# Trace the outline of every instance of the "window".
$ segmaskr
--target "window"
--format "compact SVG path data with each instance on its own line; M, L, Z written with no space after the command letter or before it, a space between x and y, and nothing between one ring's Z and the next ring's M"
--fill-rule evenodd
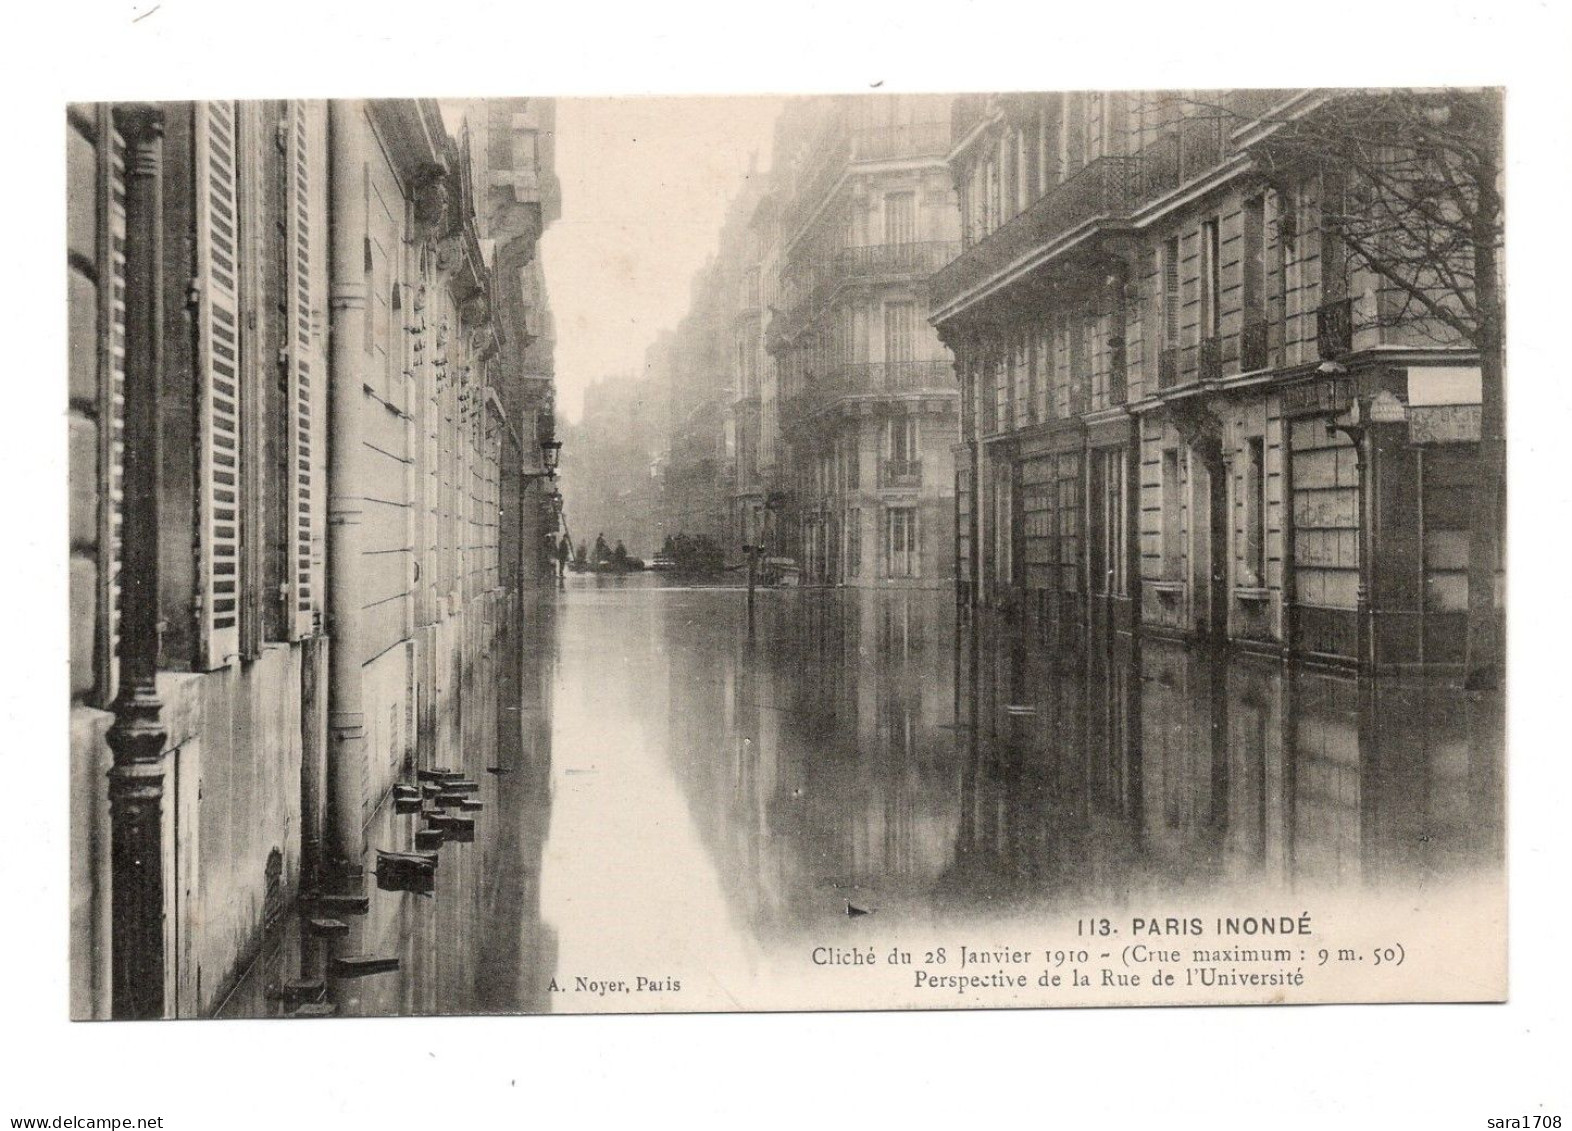
M884 199L884 243L889 244L909 244L917 241L916 195L912 191L887 194Z
M1174 349L1179 345L1180 287L1179 258L1180 253L1178 237L1172 237L1164 242L1162 261L1161 317L1162 325L1162 345L1164 349Z
M886 363L897 363L911 361L914 355L916 324L916 307L914 302L909 301L887 302L884 307L885 357Z
M1051 330L1046 322L1038 327L1033 337L1031 355L1033 391L1032 390L1034 421L1041 422L1050 419L1049 392L1051 381Z
M887 510L886 543L887 575L892 578L913 578L918 576L917 533L917 515L915 507L894 507Z
M1242 542L1239 568L1238 585L1247 588L1260 588L1266 585L1265 539L1266 487L1264 464L1264 439L1258 436L1247 439L1239 485L1242 525Z
M995 430L1002 432L1009 428L1009 381L1005 350L1000 349L990 358L991 380L994 397L994 413L993 418Z
M1079 94L1066 94L1063 99L1064 117L1062 170L1065 177L1072 175L1086 163L1086 138L1087 96Z
M1257 195L1246 202L1243 211L1242 301L1243 311L1240 352L1240 368L1243 373L1267 367L1268 362L1268 344L1266 330L1265 263L1264 237L1265 225L1265 196Z
M1220 236L1218 219L1213 218L1204 221L1201 227L1201 250L1202 260L1201 271L1202 287L1201 336L1206 339L1219 337L1221 324L1220 305L1221 278L1220 259Z
M1126 592L1126 548L1125 448L1100 449L1092 453L1091 518L1090 544L1091 591L1096 594L1120 595Z
M911 416L902 416L891 419L888 425L888 444L889 458L893 461L904 464L914 461L918 458L917 418Z
M861 560L861 520L860 509L854 508L846 512L843 542L845 550L845 575L849 577L859 576Z
M1163 578L1172 581L1182 580L1183 567L1183 516L1181 512L1183 495L1181 453L1176 447L1163 450L1162 462L1161 545Z
M1030 401L1028 354L1026 331L1022 330L1012 334L1010 343L1013 386L1014 425L1017 429L1025 426L1029 423Z

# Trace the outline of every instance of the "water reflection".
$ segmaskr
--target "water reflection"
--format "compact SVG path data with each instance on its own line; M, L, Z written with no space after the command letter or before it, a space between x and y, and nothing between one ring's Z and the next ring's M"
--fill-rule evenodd
M422 736L421 764L454 766L481 784L474 842L445 844L432 896L374 891L368 915L348 917L349 938L275 941L274 972L250 981L229 1011L253 1015L284 1008L261 997L297 945L306 971L337 954L397 955L398 972L332 980L328 995L339 1013L363 1015L723 1008L829 1004L791 994L809 945L877 942L955 928L997 942L1007 924L1065 924L1071 915L1165 902L1292 893L1421 891L1480 870L1498 875L1504 854L1501 701L1418 680L1368 681L1246 657L1222 659L1171 642L1113 637L1077 653L1053 652L1033 626L984 617L959 623L946 593L761 591L750 636L742 591L674 587L647 576L617 583L573 578L555 608L536 609L528 640L477 663L461 709ZM417 819L387 806L375 817L372 847L411 848ZM602 978L646 978L651 992L625 995L575 987ZM848 903L877 917L848 919Z

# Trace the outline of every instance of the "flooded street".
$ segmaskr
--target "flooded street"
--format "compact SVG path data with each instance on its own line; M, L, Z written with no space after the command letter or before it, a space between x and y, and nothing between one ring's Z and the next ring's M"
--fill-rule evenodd
M788 1008L881 1003L851 957L903 948L931 953L959 939L975 950L1022 938L1074 941L1084 916L1162 915L1213 907L1256 914L1350 899L1381 905L1421 891L1431 904L1498 874L1504 853L1500 702L1417 681L1369 681L1242 658L1224 660L1151 639L1056 655L1029 625L962 621L945 593L761 590L750 640L744 590L670 587L649 575L620 582L579 579L535 611L547 651L477 671L459 717L442 720L429 760L478 783L473 840L447 838L431 893L376 890L344 938L314 939L310 923L280 933L279 960L301 945L303 970L321 966L337 1013L360 1015ZM385 803L372 822L367 872L377 869L375 849L410 851L423 818ZM397 956L398 970L357 977L334 956ZM229 1002L231 1016L276 1011L252 989Z

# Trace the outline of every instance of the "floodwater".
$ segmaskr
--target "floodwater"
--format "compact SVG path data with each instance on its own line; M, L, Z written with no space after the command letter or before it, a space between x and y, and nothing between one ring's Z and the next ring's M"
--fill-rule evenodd
M958 619L948 592L760 590L750 634L743 590L673 587L648 574L624 579L577 578L533 613L527 639L545 644L503 659L469 691L465 709L421 764L455 766L481 783L473 842L445 843L431 894L371 889L371 912L352 919L350 939L301 942L302 947L398 957L398 971L329 979L326 996L340 1016L1055 1003L1032 995L989 999L918 992L907 972L858 969L856 956L932 958L942 946L954 971L958 947L1085 946L1084 917L1186 917L1200 909L1295 915L1336 906L1438 905L1469 882L1500 889L1504 847L1501 701L1414 679L1374 681L1249 658L1220 659L1167 642L1115 640L1056 656L1029 626ZM419 818L383 809L371 829L371 847L409 850Z

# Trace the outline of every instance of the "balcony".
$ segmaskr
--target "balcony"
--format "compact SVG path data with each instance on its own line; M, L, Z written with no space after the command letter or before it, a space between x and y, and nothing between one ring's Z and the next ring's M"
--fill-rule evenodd
M921 487L922 479L922 461L907 459L883 459L880 464L879 484L881 488L908 489Z
M1353 327L1352 322L1352 298L1335 301L1322 305L1316 312L1317 349L1320 359L1331 360L1344 356L1352 350Z
M1240 119L1226 114L1183 119L1174 129L1132 157L1101 157L1086 165L998 229L975 240L960 256L935 274L929 285L931 309L941 310L1037 252L1042 252L1083 226L1094 221L1124 219L1142 205L1165 196L1221 165L1230 154L1229 134Z
M832 282L890 276L914 276L926 278L955 257L959 250L958 242L922 242L890 243L844 248L833 258Z
M934 359L871 363L852 363L841 366L836 374L838 387L844 390L840 395L872 395L923 392L957 392L958 388L952 362L947 359Z
M793 269L794 285L788 295L783 297L784 309L772 320L767 332L768 348L779 350L807 328L829 304L841 288L847 284L889 279L925 279L956 254L959 245L954 242L929 241L867 245L842 249L826 261L804 263Z
M893 362L843 364L787 393L779 400L782 426L789 429L804 422L843 399L855 397L868 398L923 393L957 395L958 389L952 363L947 360L909 360Z
M930 281L930 305L936 310L948 305L967 292L987 282L1017 262L1084 225L1125 215L1132 207L1140 180L1138 158L1104 157L1085 166L1052 191L1038 199L1023 212L975 244L936 273Z
M1267 368L1270 363L1268 325L1264 319L1253 319L1246 322L1242 330L1240 350L1240 369L1244 374Z

